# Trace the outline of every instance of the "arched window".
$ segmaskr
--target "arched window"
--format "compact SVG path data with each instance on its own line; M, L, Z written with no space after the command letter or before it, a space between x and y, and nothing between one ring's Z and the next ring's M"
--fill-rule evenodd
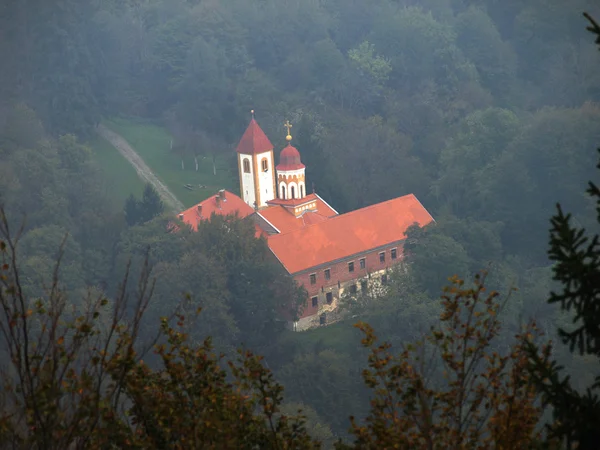
M263 172L268 172L268 163L266 158L263 158L261 161L261 167Z
M304 198L304 185L300 185L300 198Z
M244 159L243 162L243 169L244 173L250 173L250 164L249 159Z
M282 185L281 188L281 198L285 200L286 198L286 189L285 185Z
M295 187L293 186L291 186L291 196L290 194L291 199L294 199L295 197Z

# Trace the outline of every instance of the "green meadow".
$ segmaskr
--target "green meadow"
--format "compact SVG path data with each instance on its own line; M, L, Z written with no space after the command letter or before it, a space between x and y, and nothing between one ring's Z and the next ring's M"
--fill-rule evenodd
M187 208L207 198L220 189L224 188L237 193L239 190L236 171L231 170L228 162L230 158L227 148L222 150L216 159L216 176L213 172L212 155L198 156L199 170L195 170L194 158L191 156L184 159L184 171L181 167L181 158L170 150L171 136L166 129L143 120L130 118L113 118L102 123L106 126L123 137L132 146L154 173L173 193ZM193 190L186 188L185 184L193 186Z

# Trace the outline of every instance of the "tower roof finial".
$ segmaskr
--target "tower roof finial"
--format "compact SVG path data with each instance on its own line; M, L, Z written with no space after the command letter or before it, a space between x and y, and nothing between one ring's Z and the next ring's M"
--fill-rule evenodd
M290 129L292 128L291 122L290 124L289 120L286 120L286 122L284 125L285 128L287 128L287 134L286 139L288 142L289 143L292 139L292 137L290 133Z
M251 109L250 114L251 112L251 118L254 119L254 113L255 113L254 109Z

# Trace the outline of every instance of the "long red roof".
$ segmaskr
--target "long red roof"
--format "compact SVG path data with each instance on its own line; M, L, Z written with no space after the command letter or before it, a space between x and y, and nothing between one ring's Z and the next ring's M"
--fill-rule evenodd
M268 246L291 275L329 262L365 252L404 239L406 230L413 224L424 226L432 222L433 218L413 194L404 196L363 208L281 234L275 234L268 237Z
M252 118L236 149L237 153L250 154L256 154L265 152L273 149L273 145L258 124L254 118Z

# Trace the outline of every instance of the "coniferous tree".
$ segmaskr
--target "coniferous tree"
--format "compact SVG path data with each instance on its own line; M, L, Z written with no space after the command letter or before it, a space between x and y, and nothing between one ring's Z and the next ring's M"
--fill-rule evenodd
M124 210L125 215L125 219L128 225L131 226L135 225L139 223L140 215L140 203L132 193L126 200Z
M151 184L147 183L145 186L142 196L142 200L140 204L142 221L145 222L149 221L163 213L164 209L164 205L157 191Z
M571 214L564 212L559 203L556 212L551 221L549 258L554 262L554 279L562 284L562 292L552 292L548 301L551 305L558 303L563 311L574 314L572 320L574 328L567 330L560 327L559 336L564 344L568 344L571 352L576 351L580 354L600 357L600 261L600 236L596 233L591 235L588 230L574 225ZM561 367L555 360L548 364L549 359L541 359L534 353L535 347L531 346L531 369L546 402L553 407L554 421L550 428L551 436L561 439L568 449L596 449L600 440L600 402L598 395L600 384L600 375L596 376L595 382L582 393L575 388L569 376L563 376ZM600 189L591 181L586 192L596 201L597 220L600 225ZM597 36L596 43L600 45L600 26L589 15L584 14L591 24L588 29ZM600 163L596 166L600 169Z

